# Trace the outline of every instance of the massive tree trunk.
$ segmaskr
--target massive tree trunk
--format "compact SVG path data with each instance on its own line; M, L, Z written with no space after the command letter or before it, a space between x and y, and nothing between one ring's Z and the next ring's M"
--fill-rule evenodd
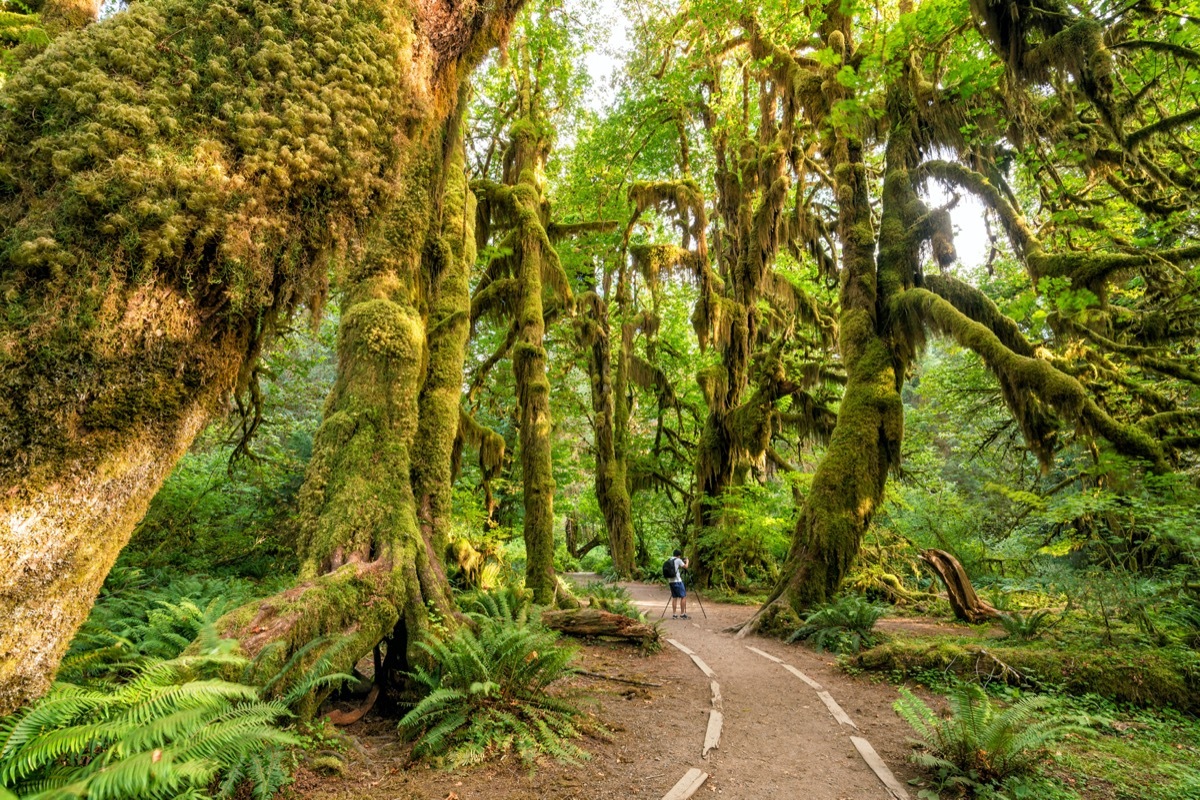
M439 133L454 108L465 72L506 29L520 0L483 11L444 4L340 0L294 4L149 0L53 44L4 86L0 271L8 311L0 326L0 553L7 568L0 586L0 613L8 623L0 633L0 714L42 693L105 576L155 491L195 435L246 377L277 322L305 301L319 306L330 256L353 254L365 221L383 207L385 221L371 224L371 274L351 283L345 323L361 338L342 341L349 357L331 407L335 430L322 434L324 457L352 482L383 476L361 452L334 457L332 441L381 447L383 461L401 464L415 424L424 328L401 286L414 287L417 262L389 252L407 236L420 254L429 213L398 220L407 191L429 197L430 177L443 163ZM309 573L361 551L320 525L307 551ZM399 375L412 380L402 389L390 396L380 381ZM375 426L375 436L336 427L349 420ZM395 562L404 559L394 541L383 546ZM350 479L353 464L368 471Z
M827 159L832 164L838 202L838 235L842 245L839 332L839 347L848 378L830 443L815 472L811 488L798 517L789 553L772 596L741 631L779 628L776 617L783 613L784 625L793 625L794 614L832 599L857 556L861 538L882 500L889 469L898 462L903 431L903 408L899 390L906 363L898 357L884 313L891 295L911 285L913 249L903 204L910 199L911 187L905 192L893 182L908 183L907 160L914 147L904 120L894 119L888 148L878 262L868 177L861 144L849 129L835 129ZM836 52L850 52L851 21L833 7L822 33ZM835 92L845 97L850 91L839 85Z

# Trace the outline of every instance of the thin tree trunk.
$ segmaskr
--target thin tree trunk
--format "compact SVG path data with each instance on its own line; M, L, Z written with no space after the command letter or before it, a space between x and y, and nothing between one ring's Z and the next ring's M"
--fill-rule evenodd
M528 249L523 249L517 276L522 293L517 312L518 340L513 351L513 368L520 408L520 438L524 516L523 530L526 549L526 586L533 591L535 602L545 604L553 601L556 579L553 563L554 547L554 514L553 505L555 485L552 468L551 439L552 425L544 343L541 260L544 256L539 243ZM531 244L534 237L527 237L525 244Z
M414 453L413 482L423 534L438 554L444 553L449 540L454 444L459 425L465 350L470 331L469 311L470 301L469 275L475 261L475 198L467 187L462 154L456 151L447 178L442 219L443 237L429 252L430 310L428 325L428 364L420 401L420 416Z
M618 437L628 422L628 411L618 408L626 405L623 395L628 382L624 374L618 374L616 390L612 378L612 361L607 303L594 292L581 297L581 340L587 349L586 360L590 383L594 422L595 488L597 500L605 519L609 549L615 572L624 579L632 578L635 565L634 538L624 447L618 448ZM619 373L627 373L622 352Z

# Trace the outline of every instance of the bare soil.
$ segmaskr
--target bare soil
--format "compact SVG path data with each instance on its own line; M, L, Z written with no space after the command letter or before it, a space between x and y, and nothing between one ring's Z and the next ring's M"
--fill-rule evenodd
M845 675L830 657L803 647L752 637L736 641L726 629L747 619L753 608L704 602L703 613L693 594L689 604L692 620L663 619L662 633L695 651L716 673L723 697L724 727L719 747L705 759L700 758L710 707L710 681L686 654L665 643L661 652L645 656L629 644L592 641L583 645L578 666L587 671L661 686L643 687L577 675L566 688L610 733L607 741L595 738L582 742L593 757L577 766L547 761L530 773L514 758L452 773L408 762L408 745L398 740L394 721L370 717L345 730L354 743L344 777L322 777L302 769L293 788L294 795L315 800L611 800L634 797L661 798L689 768L696 767L711 775L697 797L727 796L733 798L802 797L808 800L886 800L890 795L859 756L849 738L852 733L867 738L902 783L915 775L907 762L909 729L890 708L898 695L893 687ZM780 666L746 649L748 645L776 655L823 685L857 724L859 731L837 724L812 688ZM668 594L665 586L626 584L652 621L657 620Z

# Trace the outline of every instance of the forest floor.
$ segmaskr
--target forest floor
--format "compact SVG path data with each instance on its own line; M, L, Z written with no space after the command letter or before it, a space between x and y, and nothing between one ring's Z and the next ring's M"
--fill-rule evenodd
M691 597L689 620L662 620L663 650L646 656L629 644L593 641L581 647L578 666L588 672L657 686L639 686L578 674L567 690L610 734L583 742L591 760L575 765L546 761L530 772L516 758L452 772L408 762L409 746L398 739L394 721L369 717L346 730L352 742L345 776L323 777L301 769L292 794L315 800L574 800L613 800L632 797L661 798L693 767L710 775L696 797L803 797L807 800L885 800L891 796L857 751L850 735L866 738L902 784L916 775L908 761L910 728L891 710L898 693L893 686L847 675L836 667L832 656L754 636L737 640L726 629L747 619L753 608L708 602L702 607ZM724 722L719 747L702 757L712 701L710 679L687 653L664 640L671 639L691 651L717 676ZM657 621L668 596L665 585L624 584L651 621ZM774 656L822 685L858 728L837 722L818 693L799 677L750 647Z

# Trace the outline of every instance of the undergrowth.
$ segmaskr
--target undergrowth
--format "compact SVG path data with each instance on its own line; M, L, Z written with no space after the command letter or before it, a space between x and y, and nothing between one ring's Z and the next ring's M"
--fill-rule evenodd
M790 636L789 643L807 639L820 651L827 650L844 654L857 652L876 643L877 637L873 629L886 610L885 606L874 604L857 595L847 594L808 615L803 625Z
M582 596L587 599L591 607L622 615L638 621L645 621L645 615L639 610L630 593L623 587L611 582L595 581L587 584L582 591Z
M589 758L587 753L571 741L582 735L577 708L548 694L546 690L554 682L570 674L575 650L558 644L556 633L480 616L478 633L462 627L446 640L428 639L419 644L431 661L430 668L417 667L410 676L427 694L401 720L400 729L415 741L414 756L434 758L449 768L477 763L512 751L529 767L540 757L546 755L569 762Z
M288 781L296 759L294 748L304 743L292 729L294 707L348 679L330 668L339 645L320 638L305 645L277 671L263 672L269 649L253 660L234 653L236 641L219 638L213 623L219 615L262 589L244 581L143 573L137 569L117 568L110 576L92 613L77 636L49 693L32 705L0 720L0 798L27 800L80 797L90 800L156 800L160 798L270 798Z
M998 706L979 685L962 683L948 696L950 714L943 719L908 689L902 688L894 709L915 731L920 749L913 754L912 760L935 775L936 790L965 789L983 793L1000 788L1008 779L1031 774L1053 744L1072 734L1089 736L1093 733L1086 719L1058 712L1051 698L1044 696L1025 696L1006 708Z
M0 721L0 784L24 800L83 796L91 800L129 800L165 797L196 798L210 796L208 790L216 784L215 798L232 797L245 782L257 799L271 797L288 779L284 748L298 743L296 737L280 728L290 716L287 698L263 700L259 688L217 677L228 669L247 669L249 661L219 650L199 656L184 656L137 666L126 682L109 681L93 688L58 681L45 698L28 708Z

